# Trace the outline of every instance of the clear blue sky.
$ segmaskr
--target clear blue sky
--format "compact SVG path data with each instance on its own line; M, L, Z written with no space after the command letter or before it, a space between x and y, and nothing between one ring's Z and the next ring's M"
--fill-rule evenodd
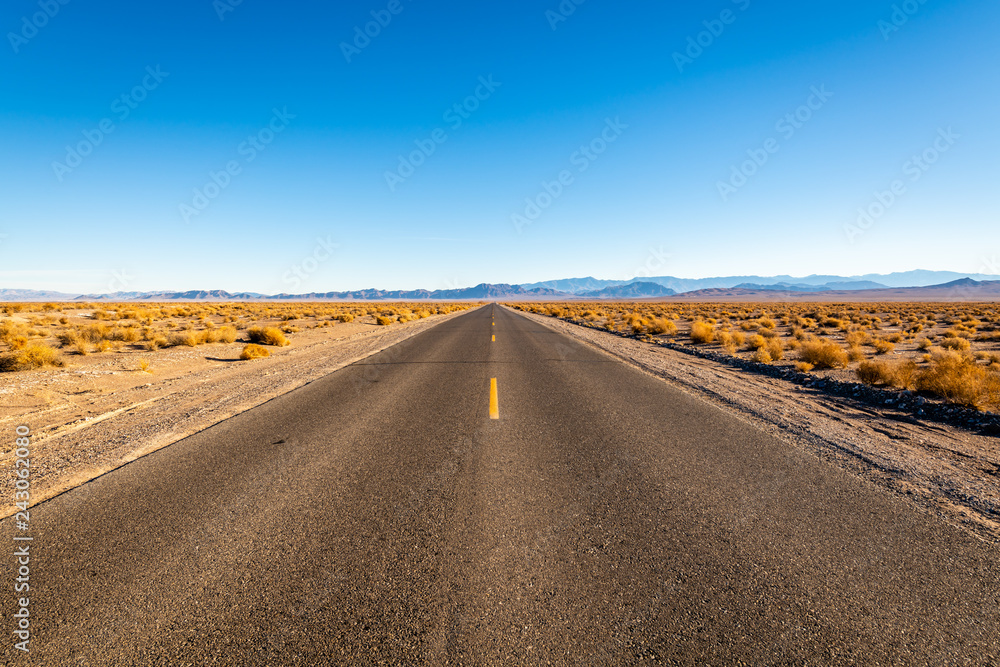
M437 288L582 276L629 278L646 267L656 276L855 274L924 268L976 272L1000 253L998 163L1000 155L1000 5L994 0L909 0L905 23L890 0L652 2L615 3L587 0L563 17L558 0L531 2L346 1L338 3L186 0L168 3L9 0L0 11L1 45L0 287L89 291L205 288L269 292L388 288ZM859 234L844 231L896 181L901 194ZM386 177L419 142L435 151L390 187ZM738 187L719 189L749 157L748 150L768 159ZM511 216L525 216L528 197L547 205L530 224L517 226ZM213 172L227 186L198 201ZM376 36L345 49L377 17L387 25L368 27ZM916 167L907 161L927 150L935 163ZM461 115L447 111L479 92ZM542 181L560 193L549 202ZM66 155L82 143L86 157ZM798 111L796 124L778 122Z

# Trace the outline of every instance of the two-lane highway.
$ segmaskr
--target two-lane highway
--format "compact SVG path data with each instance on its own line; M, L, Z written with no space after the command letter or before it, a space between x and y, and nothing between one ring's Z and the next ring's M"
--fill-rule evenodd
M1000 569L996 549L717 409L508 309L488 304L32 509L31 654L16 652L12 633L0 650L3 664L73 665L520 664L629 664L660 661L690 664L995 664L1000 654ZM1 608L12 631L13 582ZM9 519L0 524L0 540L11 545L15 527Z

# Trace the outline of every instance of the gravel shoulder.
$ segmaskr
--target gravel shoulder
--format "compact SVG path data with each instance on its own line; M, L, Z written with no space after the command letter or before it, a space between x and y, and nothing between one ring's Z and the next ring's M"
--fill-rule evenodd
M1000 543L1000 439L954 426L923 420L889 406L878 407L843 396L832 395L815 386L806 386L775 377L769 377L629 338L535 314L519 313L556 330L570 335L679 388L717 404L762 429L835 464L914 503L951 524L959 526L987 542Z
M151 374L135 370L135 354L114 356L72 367L4 374L0 379L0 432L10 434L0 441L0 466L4 483L13 486L14 430L19 425L26 425L32 430L31 482L33 506L235 415L248 410L389 347L467 311L460 311L385 327L356 322L297 334L289 348L272 348L270 357L247 362L238 360L244 343L222 344L192 348L173 348L158 353ZM12 515L17 508L4 506L0 518Z

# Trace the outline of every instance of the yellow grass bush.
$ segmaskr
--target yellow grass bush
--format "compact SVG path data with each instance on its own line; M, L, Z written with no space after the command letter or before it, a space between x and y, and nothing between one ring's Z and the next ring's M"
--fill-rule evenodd
M115 327L105 335L106 340L125 342L135 342L141 339L141 333L136 327L127 327L121 328Z
M967 339L958 337L947 337L940 342L941 346L947 349L960 352L968 351L970 349L971 345Z
M907 360L893 362L880 360L865 360L857 368L856 373L860 381L868 385L893 387L905 389L911 389L915 386L918 367L915 361Z
M183 333L172 334L168 339L168 345L174 347L180 346L195 347L201 342L200 338L194 334L189 332L185 332Z
M271 354L267 349L257 344L249 344L245 346L240 355L240 359L245 360L251 360L259 358L267 357Z
M281 330L275 327L253 327L247 330L247 334L249 342L262 345L281 346L285 346L290 344Z
M876 351L877 354L885 354L894 350L895 346L892 342L882 339L876 339L872 341L872 346Z
M1000 407L1000 375L977 364L973 359L951 352L933 356L930 367L918 373L915 384L917 389L940 396L952 403L979 409Z
M654 318L650 325L650 332L657 335L676 335L678 328L674 321L664 318Z
M784 357L784 345L779 338L770 338L767 342L766 347L761 349L765 350L772 361L781 361Z
M707 344L712 343L715 337L715 331L712 325L703 321L697 321L692 323L690 334L692 341L696 344Z
M732 333L728 331L719 331L716 336L718 344L731 354L735 354L737 347L733 339Z
M837 344L826 339L818 338L803 343L799 351L799 358L819 369L834 368L842 368L847 366L849 362L848 354Z
M237 331L235 327L231 326L222 326L215 331L218 342L225 343L234 343L237 337Z
M65 365L56 349L41 343L30 343L21 348L0 356L0 372L12 372L36 369L48 366L60 367Z

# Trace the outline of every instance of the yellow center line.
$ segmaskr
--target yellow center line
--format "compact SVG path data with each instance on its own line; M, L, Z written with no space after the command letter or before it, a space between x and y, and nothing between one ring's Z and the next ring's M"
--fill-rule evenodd
M493 335L492 338L492 342L495 342L495 335Z
M497 382L496 378L491 378L490 385L490 401L489 410L491 419L498 420L499 418L498 398L497 391Z

